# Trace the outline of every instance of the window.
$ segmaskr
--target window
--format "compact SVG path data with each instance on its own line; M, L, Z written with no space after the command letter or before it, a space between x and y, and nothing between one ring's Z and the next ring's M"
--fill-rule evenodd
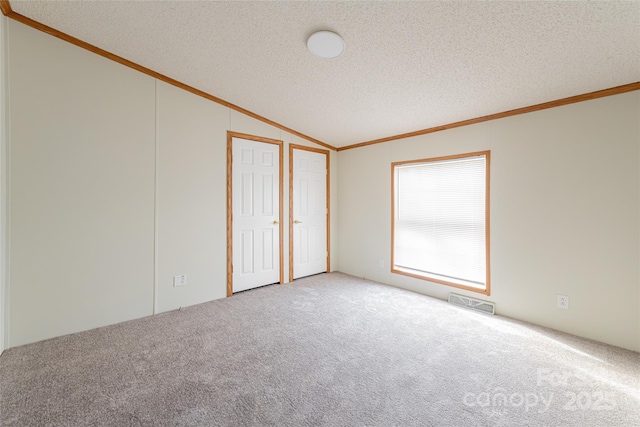
M486 294L490 294L489 265L489 173L490 151L479 152L445 157L392 163L392 190L393 194L392 217L392 272Z

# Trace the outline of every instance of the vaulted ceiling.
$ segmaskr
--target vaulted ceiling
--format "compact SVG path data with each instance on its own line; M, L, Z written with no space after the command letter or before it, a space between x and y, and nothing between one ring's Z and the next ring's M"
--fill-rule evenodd
M440 2L436 1L401 2L307 1L291 2L269 1L61 1L9 0L13 11L326 143L338 147L432 127L640 81L640 1L583 2L579 1ZM306 40L316 29L338 32L346 41L346 52L334 61L314 57L306 48Z

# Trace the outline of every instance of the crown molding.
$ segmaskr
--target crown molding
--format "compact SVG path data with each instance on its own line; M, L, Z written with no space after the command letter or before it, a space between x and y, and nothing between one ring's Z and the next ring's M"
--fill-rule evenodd
M164 75L95 46L29 18L17 13L12 10L9 0L0 0L0 9L5 16L21 23L87 50L128 67L219 104L277 128L308 141L334 151L341 151L383 143L427 134L517 115L543 110L633 91L640 90L640 82L632 83L533 105L434 127L372 140L340 147L335 147L285 126L217 97Z
M148 75L154 78L219 104L253 118L299 137L303 139L336 152L337 148L259 115L222 99L169 77L100 48L90 44L39 22L13 11L8 0L0 0L0 9L5 16L23 24L101 56Z
M341 151L373 145L426 134L433 133L450 129L474 124L498 119L542 110L610 96L638 90L640 90L640 82L636 82L624 85L551 101L526 107L519 108L476 118L461 121L449 124L428 128L412 132L387 137L359 143L338 148L337 151Z
M6 16L13 12L11 6L9 2L9 0L0 0L0 11Z

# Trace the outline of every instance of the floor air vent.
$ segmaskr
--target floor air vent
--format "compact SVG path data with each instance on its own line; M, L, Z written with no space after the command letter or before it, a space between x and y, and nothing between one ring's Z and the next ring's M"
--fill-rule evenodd
M450 294L448 300L449 303L463 307L493 315L495 314L495 304L493 303L480 300L456 294Z

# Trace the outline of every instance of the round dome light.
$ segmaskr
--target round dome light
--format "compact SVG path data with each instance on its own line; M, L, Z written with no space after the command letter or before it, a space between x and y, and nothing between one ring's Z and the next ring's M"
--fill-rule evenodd
M308 49L316 56L327 59L333 59L342 55L345 49L345 44L343 39L336 33L329 31L318 31L310 36L307 42Z

